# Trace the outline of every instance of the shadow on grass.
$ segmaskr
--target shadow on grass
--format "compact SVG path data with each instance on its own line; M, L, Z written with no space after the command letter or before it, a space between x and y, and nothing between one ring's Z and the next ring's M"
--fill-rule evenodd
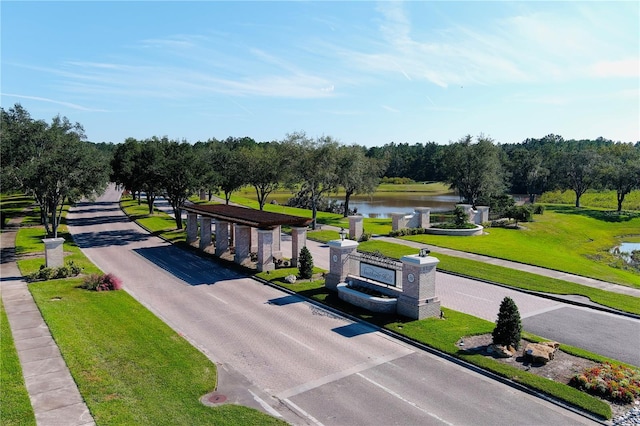
M636 218L640 217L640 212L626 211L619 212L610 210L596 210L585 208L577 208L573 206L559 205L547 206L547 210L552 211L556 213L563 214L578 215L606 222L626 222Z

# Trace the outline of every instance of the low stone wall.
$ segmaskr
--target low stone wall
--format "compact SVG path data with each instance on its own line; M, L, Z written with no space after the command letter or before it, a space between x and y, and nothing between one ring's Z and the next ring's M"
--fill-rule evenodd
M430 227L431 228L425 228L424 231L425 234L439 235L454 236L471 236L482 235L484 227L478 224L475 228L467 229L442 229Z
M338 295L340 299L354 305L368 310L372 312L382 313L395 314L397 309L397 298L386 298L371 296L353 289L349 288L347 283L339 283L337 286Z

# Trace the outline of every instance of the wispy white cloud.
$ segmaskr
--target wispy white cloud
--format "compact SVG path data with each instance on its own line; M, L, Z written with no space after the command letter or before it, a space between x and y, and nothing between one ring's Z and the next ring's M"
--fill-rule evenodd
M614 61L600 61L591 65L590 70L593 76L605 78L612 77L631 77L640 78L640 58L631 58Z
M393 108L387 105L381 105L382 108L388 111L395 113L400 113L401 111L395 108Z
M93 112L105 112L108 110L91 108L80 105L74 103L56 100L43 97L34 96L17 94L11 93L0 93L1 97L2 96L10 97L19 99L32 100L50 103L63 106L77 110Z

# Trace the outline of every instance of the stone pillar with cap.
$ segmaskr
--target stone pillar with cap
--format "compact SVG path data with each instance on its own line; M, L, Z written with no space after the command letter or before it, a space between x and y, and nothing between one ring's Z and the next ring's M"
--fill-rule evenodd
M277 258L278 259L282 259L281 240L281 226L279 225L272 230L273 235L272 242L272 251L273 257Z
M363 234L363 216L359 215L352 215L348 216L349 222L349 238L356 241L359 241Z
M392 229L393 231L397 231L406 227L406 215L403 213L399 213L395 212L397 213L391 213L392 221Z
M63 248L64 238L59 237L57 238L46 238L42 240L45 245L45 263L46 267L51 268L59 267L64 265L64 250Z
M298 267L298 260L301 249L306 245L307 227L292 227L291 235L292 237L292 250L291 267Z
M347 275L355 271L351 271L351 262L349 256L352 253L356 251L359 244L355 241L346 239L348 240L333 240L328 242L329 248L330 248L329 255L330 270L325 279L325 287L336 292L337 288L337 285L345 280Z
M275 265L273 262L273 238L274 234L272 230L257 229L257 269L259 271L269 271L275 269Z
M421 228L429 228L430 226L430 212L431 208L427 207L418 207L414 209L415 213L418 217L418 227Z
M197 217L197 213L187 212L186 228L186 232L187 236L186 239L187 244L194 243L197 239L198 230Z
M440 315L441 308L439 299L435 294L435 283L436 267L439 262L437 258L425 254L421 255L412 255L404 256L400 259L403 264L402 275L402 294L398 297L397 308L397 313L412 319L421 319L429 317L435 317Z

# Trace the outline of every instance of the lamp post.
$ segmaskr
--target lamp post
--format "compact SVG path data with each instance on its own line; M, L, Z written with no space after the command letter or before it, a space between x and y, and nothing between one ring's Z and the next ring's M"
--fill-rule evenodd
M344 228L341 228L339 232L339 234L341 238L342 241L344 241L346 236L346 230L345 232Z
M430 254L430 250L426 248L421 248L419 252L419 256L422 257L426 257Z

